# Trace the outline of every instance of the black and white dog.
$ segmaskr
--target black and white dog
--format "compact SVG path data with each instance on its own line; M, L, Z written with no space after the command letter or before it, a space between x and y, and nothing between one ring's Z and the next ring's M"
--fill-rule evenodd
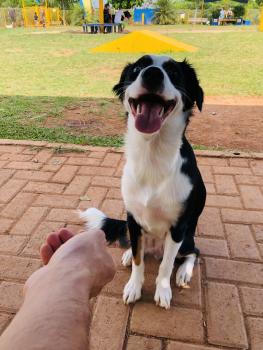
M203 92L199 84L195 71L186 61L177 62L166 56L155 56L145 55L133 64L129 64L124 68L119 82L113 89L123 103L128 116L128 130L126 136L126 161L122 178L122 193L127 213L127 221L109 219L99 210L91 208L82 213L82 217L87 221L88 228L100 228L105 231L106 238L110 243L118 239L123 243L128 230L131 246L123 255L122 261L125 266L132 264L132 271L131 276L124 289L123 296L124 303L133 303L141 297L141 291L144 280L144 235L148 234L164 239L164 253L156 281L155 302L166 309L170 307L170 303L172 296L170 281L175 259L178 253L185 258L176 275L176 282L178 286L183 286L190 281L198 251L195 245L194 236L198 219L205 205L206 191L202 178L198 169L194 153L185 136L185 131L195 103L201 111L203 100Z

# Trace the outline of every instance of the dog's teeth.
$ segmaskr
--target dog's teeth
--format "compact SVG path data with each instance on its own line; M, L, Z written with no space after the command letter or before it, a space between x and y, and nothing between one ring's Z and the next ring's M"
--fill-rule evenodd
M161 118L163 118L164 112L164 108L163 106L159 114Z
M137 112L138 115L141 111L141 107L139 103L137 106L136 112Z

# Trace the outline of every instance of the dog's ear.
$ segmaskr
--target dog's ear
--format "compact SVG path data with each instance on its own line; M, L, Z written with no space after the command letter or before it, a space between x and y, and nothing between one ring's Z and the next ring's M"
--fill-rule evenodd
M125 88L126 84L125 83L127 80L128 73L133 65L129 63L129 64L126 65L121 74L120 80L118 84L116 84L113 88L113 92L122 100L123 100L125 92Z
M200 112L202 109L204 94L202 88L200 87L198 79L195 71L193 67L188 63L186 59L181 63L181 66L184 74L186 87L188 98L186 96L185 99L185 108L186 110L193 107L195 101ZM189 101L189 98L192 100L193 101Z

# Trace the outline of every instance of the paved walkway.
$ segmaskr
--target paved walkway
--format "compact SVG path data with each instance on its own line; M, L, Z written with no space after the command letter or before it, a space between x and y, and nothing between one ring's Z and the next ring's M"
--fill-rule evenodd
M207 186L208 195L206 208L199 222L197 242L202 254L189 289L180 290L173 285L173 304L169 311L162 310L153 304L154 284L158 266L157 262L147 258L146 267L146 280L143 290L143 299L134 306L124 306L121 299L122 289L129 276L129 270L120 266L121 249L116 247L109 248L118 266L118 271L112 283L107 286L100 297L93 303L93 320L91 328L91 350L147 350L193 350L240 349L263 350L263 160L243 158L221 158L211 157L212 153L206 152L205 156L199 156L198 161ZM22 301L22 287L25 280L33 271L40 267L38 251L48 232L65 225L77 231L82 227L75 213L75 208L99 207L109 215L119 218L124 217L124 209L120 193L120 179L123 162L123 153L106 149L86 147L86 152L73 152L69 149L41 147L44 143L36 143L34 147L21 143L17 145L6 145L0 142L0 332L4 329L17 310Z

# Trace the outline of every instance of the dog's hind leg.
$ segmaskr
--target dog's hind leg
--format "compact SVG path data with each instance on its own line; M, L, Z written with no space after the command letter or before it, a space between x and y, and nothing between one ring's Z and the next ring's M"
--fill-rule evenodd
M133 257L132 253L132 249L130 248L124 252L122 256L122 265L126 267L131 266L132 264L132 257Z
M187 285L190 281L193 273L193 270L196 259L196 254L194 253L192 254L190 254L185 257L185 261L179 267L176 274L176 283L179 287L183 287Z

